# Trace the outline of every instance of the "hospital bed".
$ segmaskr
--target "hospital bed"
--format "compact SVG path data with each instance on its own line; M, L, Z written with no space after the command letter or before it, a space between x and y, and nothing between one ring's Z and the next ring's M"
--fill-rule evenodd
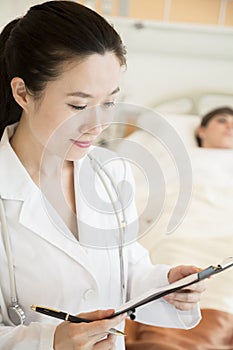
M137 167L133 167L136 185L136 200L139 213L140 225L139 241L149 250L153 262L172 265L183 264L189 264L204 267L218 262L233 254L233 223L232 218L233 196L233 150L209 149L204 149L197 147L194 135L196 127L200 124L200 117L196 115L176 115L167 113L162 115L174 129L182 141L189 157L191 169L192 187L190 197L185 212L181 213L178 225L167 235L167 229L180 191L186 190L179 178L175 160L161 141L155 140L153 135L142 129L138 129L128 136L126 141L123 140L119 148L121 153L124 153L124 142L130 142L138 144L157 159L164 177L166 195L164 200L160 187L154 194L158 202L163 201L164 205L156 219L152 210L147 213L145 209L148 196L147 181L145 181L145 174L141 173ZM207 281L207 289L200 303L203 319L198 327L189 331L159 328L141 325L136 322L129 321L126 328L127 336L126 342L129 350L146 349L163 350L193 349L219 349L233 349L233 276L232 271L227 271L220 275ZM143 114L139 117L143 120Z

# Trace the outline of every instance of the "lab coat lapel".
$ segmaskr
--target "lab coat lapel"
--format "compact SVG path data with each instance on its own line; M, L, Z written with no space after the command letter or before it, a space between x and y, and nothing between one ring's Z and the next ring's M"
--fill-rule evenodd
M63 222L59 220L58 216L49 205L46 201L41 194L39 190L35 189L27 198L24 202L21 210L20 217L20 222L21 224L40 236L42 238L46 240L51 244L55 246L73 259L87 269L91 274L91 269L87 253L84 249L70 232Z

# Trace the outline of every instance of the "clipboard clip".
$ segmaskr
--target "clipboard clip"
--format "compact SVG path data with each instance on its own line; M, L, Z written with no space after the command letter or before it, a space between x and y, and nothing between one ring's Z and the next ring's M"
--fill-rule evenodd
M232 266L233 266L233 257L228 257L230 258L225 259L222 263L215 266L212 265L203 270L198 273L198 280L201 280L210 277L210 276L222 271Z
M131 320L135 320L136 318L136 309L135 308L130 310L127 312L127 314L130 318Z

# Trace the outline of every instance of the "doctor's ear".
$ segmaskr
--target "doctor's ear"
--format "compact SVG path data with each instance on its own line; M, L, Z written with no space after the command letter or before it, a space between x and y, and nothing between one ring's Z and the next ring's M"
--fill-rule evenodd
M11 81L11 87L13 96L16 102L21 106L23 110L27 110L28 102L28 96L29 96L24 80L18 77L14 77Z

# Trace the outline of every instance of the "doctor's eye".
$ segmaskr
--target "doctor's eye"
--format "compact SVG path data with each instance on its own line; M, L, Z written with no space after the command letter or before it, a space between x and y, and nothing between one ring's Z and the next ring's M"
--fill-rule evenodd
M80 106L76 106L74 105L68 104L68 106L75 110L83 110L88 107L87 106L87 105Z
M109 102L107 102L102 105L106 108L116 107L115 106L115 102L113 101Z

